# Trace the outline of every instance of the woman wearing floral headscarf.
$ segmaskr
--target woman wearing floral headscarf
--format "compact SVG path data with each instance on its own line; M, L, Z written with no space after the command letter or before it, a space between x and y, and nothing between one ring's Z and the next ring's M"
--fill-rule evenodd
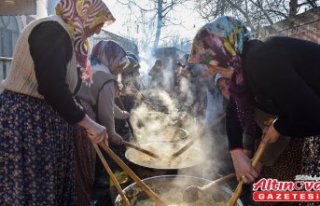
M264 42L257 40L250 40L250 33L241 22L231 17L221 17L205 26L197 33L193 43L192 54L189 61L193 63L199 63L208 65L209 73L224 73L228 76L232 76L229 90L232 98L227 113L227 130L231 152L238 178L242 178L246 182L253 181L257 174L250 164L250 160L238 148L242 148L242 131L251 135L256 135L257 128L254 118L254 106L278 117L268 129L263 140L268 143L276 142L281 134L293 137L306 137L304 148L304 173L310 175L319 174L320 162L319 154L320 150L319 136L320 132L320 86L319 82L320 76L320 62L319 58L320 46L312 42L285 37L274 37ZM317 156L317 161L311 162L312 156ZM233 72L227 69L232 68Z
M98 120L103 125L107 127L109 136L112 142L114 142L118 144L122 142L122 138L115 132L114 117L127 119L129 117L129 113L121 110L114 104L114 100L119 92L119 77L129 63L129 60L125 51L120 45L113 41L108 40L104 40L97 43L93 48L91 56L91 63L93 74L93 84L89 86L85 84L82 84L77 95L84 103L88 104L89 110L94 112L93 118Z
M129 64L129 60L125 51L120 45L113 41L107 41L103 40L98 42L93 48L90 60L93 74L92 76L93 84L89 85L84 83L81 86L77 95L81 104L85 109L89 116L94 119L107 128L108 135L111 143L118 145L122 143L123 139L115 130L114 118L123 119L129 118L129 113L120 109L115 105L114 100L119 91L118 88L117 76L123 72L125 67ZM79 188L78 193L81 193L81 200L78 205L88 205L88 200L90 200L90 193L93 184L95 171L95 151L92 145L82 143L87 141L86 135L85 131L80 132L75 136L77 147L77 172L80 178L78 178L79 184Z
M86 69L87 47L86 38L99 31L105 23L112 23L114 19L105 4L100 0L61 0L56 7L57 15L36 20L27 25L19 37L8 77L1 83L5 89L0 98L0 205L75 205L74 170L74 151L71 124L77 124L85 128L92 143L99 143L108 139L105 127L96 123L79 108L73 100L73 95L78 81L77 62ZM84 79L89 79L90 72L83 72Z

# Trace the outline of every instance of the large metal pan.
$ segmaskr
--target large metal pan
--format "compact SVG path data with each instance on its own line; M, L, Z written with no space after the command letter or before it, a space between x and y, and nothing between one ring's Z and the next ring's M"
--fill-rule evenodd
M187 186L193 185L202 186L211 182L209 180L201 178L191 176L173 175L166 175L162 176L158 176L145 179L143 181L159 195L161 199L169 205L177 205L183 203L181 198L182 196L182 192ZM123 190L125 194L129 200L132 206L141 206L143 201L149 200L148 196L134 183L127 187ZM225 202L225 206L232 195L232 192L227 185L221 185L218 194L212 195L208 194L199 201L208 202L207 206L216 206L210 201L214 200L221 203L216 203L216 205L220 205ZM122 201L119 194L115 201L115 206L123 206ZM242 201L238 200L236 206L243 206ZM194 205L192 202L191 204L185 206Z
M161 157L159 158L154 158L150 156L140 152L132 148L128 148L125 154L126 158L131 162L135 164L143 167L156 169L161 170L172 170L188 168L201 164L204 160L204 153L197 146L193 146L186 151L178 157L172 158L173 152L177 150L172 144L166 144L154 143L152 144L141 144L140 147L144 148L157 154Z
M131 148L128 148L125 154L127 160L129 160L129 167L135 171L141 178L147 178L155 176L164 175L174 175L178 174L178 170L184 174L188 174L190 169L199 165L204 162L204 158L199 158L204 156L203 152L198 148L194 146L188 151L176 160L173 160L173 162L179 160L179 158L183 158L190 154L195 157L200 157L197 159L193 159L193 161L186 161L180 165L176 165L172 164L168 165L159 164L161 160L157 159L147 159L151 157L139 152ZM170 158L173 152L180 148L180 146L178 146L169 152L164 150L167 147L174 147L174 144L170 143L165 143L156 142L152 143L139 145L143 148L150 150L150 144L157 149L162 148L160 149L164 149L160 152L152 151L162 157ZM150 160L149 162L144 160Z

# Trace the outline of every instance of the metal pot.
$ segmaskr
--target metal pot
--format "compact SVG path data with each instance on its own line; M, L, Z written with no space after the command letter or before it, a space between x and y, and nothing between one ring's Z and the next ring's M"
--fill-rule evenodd
M127 148L125 155L127 159L135 164L145 167L149 168L167 170L176 169L180 169L189 168L198 165L204 161L204 154L202 150L195 146L192 146L187 150L179 156L174 158L170 155L180 147L175 148L169 144L163 144L159 145L156 143L153 144L141 144L140 147L145 148L159 155L161 159L156 159L152 157L138 151L132 148Z
M161 160L156 159L152 159L152 157L147 156L131 148L128 148L125 154L126 157L129 162L129 167L133 169L137 173L140 178L145 178L162 175L174 175L178 173L178 170L185 171L184 174L188 173L188 170L203 163L204 160L203 155L204 157L203 151L193 145L192 147L179 157L175 160L173 160L173 163L177 163L176 161L180 158L186 157L185 161L180 165L176 164L165 165L164 163L160 164ZM157 145L156 149L157 148L172 147L174 146L172 144L164 143L160 146L155 143L152 144L145 144L139 145L143 148L148 149L150 145ZM172 151L165 154L167 152L158 153L162 159L164 155L170 155L174 150L171 149ZM192 157L194 159L188 159L188 157ZM145 157L146 159L151 161L145 161ZM200 158L194 158L198 156Z
M159 195L163 194L173 190L173 189L178 192L172 194L172 197L177 197L178 193L183 191L187 186L193 185L202 186L211 182L210 180L192 176L174 175L166 175L162 176L158 176L149 178L143 180L151 189ZM144 200L148 200L150 198L134 183L127 187L123 190L125 194L129 200L132 206L140 206L139 202ZM219 195L212 196L215 201L221 201L226 202L230 199L232 195L232 191L226 185L220 185ZM120 195L118 195L115 201L115 206L123 206ZM237 200L237 206L243 206L241 200ZM176 204L182 202L165 202L168 204ZM218 196L219 200L216 199ZM209 206L214 206L213 204ZM178 201L180 200L175 200Z

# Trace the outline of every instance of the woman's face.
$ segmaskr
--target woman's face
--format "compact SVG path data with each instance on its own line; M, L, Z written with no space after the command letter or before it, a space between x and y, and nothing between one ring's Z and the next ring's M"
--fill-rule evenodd
M93 35L94 34L98 34L100 33L103 26L103 24L98 24L98 25L92 28L88 27L84 28L84 31L85 35L87 38Z
M230 80L225 78L220 78L222 79L218 80L218 88L221 92L224 97L225 98L229 100L230 98L229 88L229 84Z

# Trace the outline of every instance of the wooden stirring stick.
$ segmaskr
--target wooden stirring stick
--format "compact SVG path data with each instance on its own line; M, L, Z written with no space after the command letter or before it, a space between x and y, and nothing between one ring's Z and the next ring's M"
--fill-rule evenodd
M104 167L111 179L115 186L123 201L125 206L131 206L130 202L129 201L123 192L121 187L119 183L109 166L102 154L97 144L93 144L94 147L100 159L100 160Z
M143 182L125 163L105 144L103 143L98 144L104 149L107 153L123 170L132 180L134 180L139 187L156 203L156 206L166 206L166 204L161 200L157 194L152 191L150 187Z
M236 174L232 173L231 174L224 176L211 182L210 183L200 187L198 186L192 185L186 188L183 193L183 200L186 202L191 203L197 201L199 198L199 192L204 193L206 193L205 192L210 194L212 193L211 191L215 188L217 188L217 184L218 185L227 181L236 176L234 175Z
M265 126L262 136L261 141L257 150L252 160L252 165L255 169L258 163L261 159L268 145L263 140L265 134L270 126L273 124L274 120L273 118L269 118L268 120L264 122L264 126ZM238 185L235 191L229 201L228 206L233 206L236 204L237 200L241 194L242 192L244 182L241 180L238 184Z
M176 152L172 154L172 158L176 158L177 157L183 153L190 148L193 144L195 140L193 139L190 141L182 147Z
M139 151L150 156L154 158L159 158L159 155L156 154L148 150L142 148L136 145L130 143L126 141L123 141L124 145L128 147L130 147Z
M260 143L256 153L255 154L252 160L252 166L255 168L260 160L267 146L267 144L262 141ZM237 189L236 187L235 191L229 201L228 206L235 206L236 203L238 199L242 192L244 182L241 180L238 184Z
M195 140L196 139L193 139L191 140L183 146L176 152L172 154L172 158L176 158L177 157L186 151L194 144ZM216 119L216 120L212 125L211 127L214 127L221 123L221 122L226 116L226 114L224 114L222 115ZM199 136L198 140L199 139L203 136L206 131L206 129L203 129L203 130Z
M137 137L135 135L133 127L129 119L125 119L125 121L126 121L130 131L134 140L137 141ZM125 108L122 100L121 97L117 97L120 109L124 111L125 111Z
M235 175L236 174L233 173L229 174L218 179L213 181L213 182L210 183L201 187L199 187L199 190L203 192L205 192L209 190L215 186L219 184L223 183L235 177Z

